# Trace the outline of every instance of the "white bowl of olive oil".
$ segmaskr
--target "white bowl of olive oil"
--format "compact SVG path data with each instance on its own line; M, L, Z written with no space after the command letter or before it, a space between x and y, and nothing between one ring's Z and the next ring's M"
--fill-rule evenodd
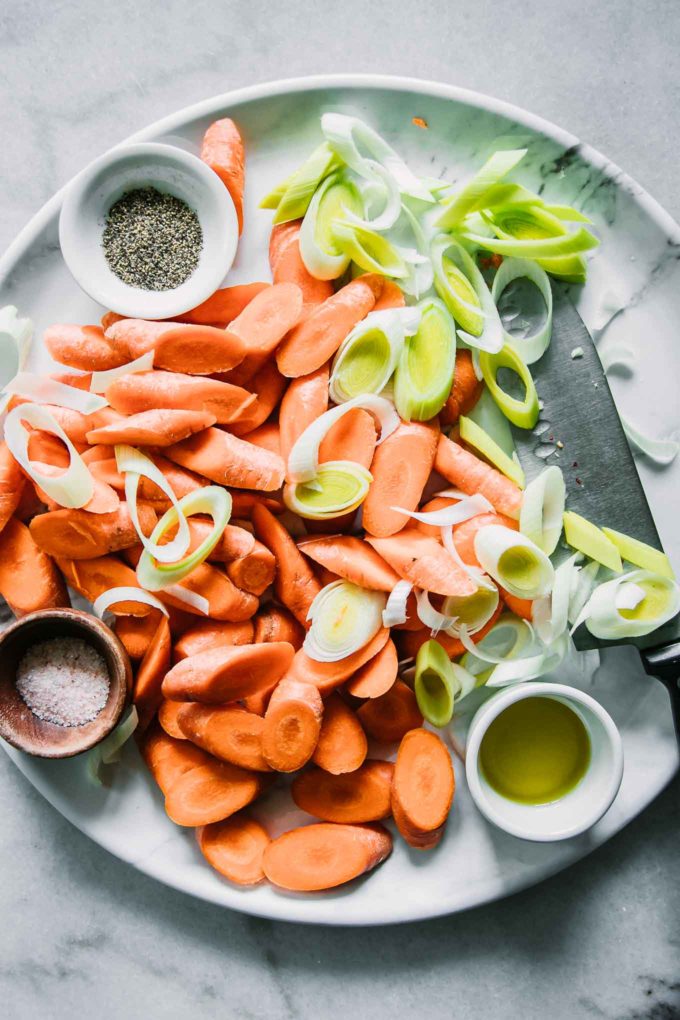
M540 842L556 841L579 835L597 822L612 804L619 790L623 773L623 754L621 737L611 717L593 698L578 689L560 684L529 682L505 688L483 704L472 719L466 741L466 773L470 791L481 812L497 826L517 837Z
M217 174L196 156L175 146L153 143L141 143L115 148L89 165L68 187L60 213L59 236L62 254L77 283L87 294L108 309L129 318L162 319L178 316L201 303L219 287L233 262L238 242L238 222L232 198Z

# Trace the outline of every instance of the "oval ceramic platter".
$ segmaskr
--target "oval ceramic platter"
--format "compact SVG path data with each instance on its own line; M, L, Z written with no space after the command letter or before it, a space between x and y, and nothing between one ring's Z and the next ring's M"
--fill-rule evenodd
M245 231L229 283L268 278L267 247L272 213L257 209L259 198L297 166L319 140L319 115L330 110L359 115L378 129L418 173L457 180L477 169L494 148L528 146L520 180L555 200L572 203L591 217L603 242L577 302L602 351L626 343L638 352L632 376L611 378L619 409L650 433L667 436L680 426L676 381L680 376L677 324L680 320L680 228L639 186L605 158L559 128L507 104L444 85L395 78L344 76L279 82L232 92L180 112L137 134L133 139L171 142L196 151L201 134L213 119L227 115L235 118L245 138L247 155ZM6 747L17 766L57 810L107 850L155 878L198 897L257 915L308 923L375 924L420 919L464 909L531 885L587 854L637 815L659 792L677 769L678 760L666 690L643 673L634 650L609 651L599 666L588 656L557 678L586 688L609 710L623 733L626 769L620 793L606 816L587 834L558 844L534 844L506 835L483 820L467 793L462 762L455 760L458 788L445 839L433 853L419 854L397 839L392 857L373 874L335 892L310 895L283 894L266 885L249 891L234 887L207 866L197 849L192 831L177 828L164 814L161 798L131 742L108 787L95 787L87 778L84 759L51 762L28 758ZM37 337L53 321L96 321L103 310L80 292L60 258L57 227L62 196L58 193L25 228L0 263L0 304L11 303L34 320ZM676 566L680 568L680 532L676 526L680 492L680 462L662 471L643 461L639 466L661 536ZM261 808L277 833L302 817L283 790ZM35 343L34 364L48 361ZM427 129L413 123L414 116L427 122Z

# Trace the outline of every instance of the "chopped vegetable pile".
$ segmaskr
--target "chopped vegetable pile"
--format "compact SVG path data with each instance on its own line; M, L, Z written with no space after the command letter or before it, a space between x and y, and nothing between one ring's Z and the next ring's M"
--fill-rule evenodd
M0 591L17 615L70 603L66 585L106 613L137 669L132 706L121 725L90 758L92 773L116 759L133 730L174 823L197 828L200 848L211 865L233 882L249 886L266 878L284 890L331 889L373 868L391 853L392 836L380 822L391 816L408 846L429 850L441 839L455 790L450 755L439 735L470 692L540 677L559 666L571 646L570 629L583 624L600 639L646 635L679 612L680 591L664 554L566 510L563 473L552 465L526 487L508 423L532 430L540 411L531 369L550 344L552 296L548 275L573 283L586 280L586 253L598 244L581 212L544 199L509 179L526 150L497 151L464 186L419 178L372 128L353 117L328 112L321 119L322 141L301 167L261 202L274 213L269 255L273 281L226 287L175 322L131 320L107 311L99 325L53 324L43 341L61 370L43 378L25 370L27 324L10 308L0 312L2 335L15 339L16 365L3 397L8 410L0 456ZM201 154L227 186L243 223L244 149L236 125L227 119L209 127ZM273 839L246 810L283 774L293 773L292 800L317 821ZM519 339L506 332L497 307L509 283L527 278L543 298L546 315L537 333ZM503 387L509 370L520 379L523 397Z

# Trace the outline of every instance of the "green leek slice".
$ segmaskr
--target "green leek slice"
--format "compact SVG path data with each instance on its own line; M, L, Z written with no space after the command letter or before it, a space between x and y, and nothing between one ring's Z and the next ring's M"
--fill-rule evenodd
M350 461L329 461L319 466L315 477L312 481L287 483L284 487L283 496L286 506L301 517L312 520L329 520L356 510L367 496L372 479L371 473L361 465Z
M515 452L515 445L511 427L508 420L498 406L486 387L485 387L479 399L467 416L486 432L503 451L511 458Z
M549 345L552 331L553 298L550 282L544 269L535 262L527 259L508 258L503 261L496 274L492 286L492 296L497 306L507 286L516 279L527 278L535 285L541 294L546 306L546 317L544 322L534 334L522 338L514 336L504 329L505 341L518 350L525 364L530 365L540 359Z
M643 542L615 530L603 526L602 531L607 538L617 547L622 559L648 571L655 573L673 580L675 576L669 559L666 554Z
M453 666L447 654L439 642L433 639L422 644L416 656L414 689L419 709L425 720L435 727L443 727L449 723L453 715L455 698L458 687L455 677Z
M460 338L470 346L493 352L500 351L504 342L502 326L497 308L486 283L474 260L461 244L448 235L440 235L434 239L431 248L431 258L435 289L461 328L459 334Z
M405 340L396 369L394 388L395 405L403 420L427 421L439 413L450 393L455 369L456 341L455 325L451 316L442 301L432 298L420 303L420 323L416 332Z
M301 218L305 213L318 186L340 163L336 155L326 143L322 143L311 154L306 161L283 182L261 201L260 208L275 208L276 212L272 222L277 224Z
M476 450L489 462L514 482L519 488L524 488L525 482L525 474L519 462L506 454L491 437L479 426L469 418L461 416L459 420L460 436L465 443Z
M563 518L565 537L568 544L573 548L583 553L589 558L596 561L617 573L621 573L623 568L620 553L613 541L598 527L574 511L565 511Z
M333 231L335 222L349 211L358 214L363 211L363 203L358 189L343 173L334 173L323 181L314 194L303 219L299 237L300 256L309 273L317 279L332 280L342 275L349 265L350 257L338 244Z
M532 429L538 420L539 412L539 404L535 384L530 371L515 348L506 343L499 353L481 352L479 358L480 370L491 394L499 408L514 425L526 429ZM497 381L497 373L502 368L510 369L518 376L525 389L524 400L519 400L504 391Z
M408 276L408 268L403 258L395 246L379 233L347 220L335 220L332 229L333 240L345 255L365 271L399 279Z
M418 330L421 317L419 309L410 307L383 310L370 313L352 329L341 345L334 359L329 386L330 398L338 404L367 393L380 394L391 377L399 361L406 336L410 336Z
M441 229L449 230L458 226L467 214L475 208L484 207L484 197L488 190L508 174L526 155L527 149L499 150L491 156L464 187L448 198L444 204L444 211L436 221L435 225Z
M480 586L476 592L468 596L448 596L441 605L442 612L448 616L456 617L456 624L446 632L455 637L458 630L462 624L467 628L468 634L473 635L483 628L493 616L497 609L500 597L498 589L494 584Z
M672 579L646 570L637 570L615 578L596 587L576 624L584 621L589 632L599 639L615 639L644 636L652 632L677 615L680 610L680 588Z

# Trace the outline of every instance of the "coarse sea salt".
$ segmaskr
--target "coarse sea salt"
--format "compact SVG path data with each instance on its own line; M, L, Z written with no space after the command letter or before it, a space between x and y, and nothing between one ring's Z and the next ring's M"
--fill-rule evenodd
M105 658L82 638L64 637L39 642L28 650L19 662L16 673L16 688L25 703L38 718L62 726L80 726L94 719L105 706L109 694L110 680Z

